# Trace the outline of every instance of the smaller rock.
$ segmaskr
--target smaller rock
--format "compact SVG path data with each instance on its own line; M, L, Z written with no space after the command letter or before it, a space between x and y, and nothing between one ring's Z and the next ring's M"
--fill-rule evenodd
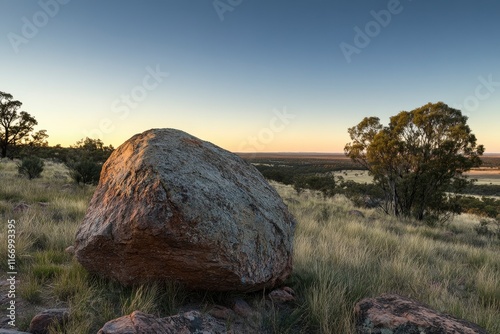
M225 334L228 332L226 328L226 323L217 321L216 319L208 314L203 314L198 311L190 311L177 315L162 319L170 324L176 330L172 333L193 333L206 334ZM148 333L146 332L140 332L143 333Z
M380 200L375 199L369 196L365 196L363 200L366 208L376 208L380 206Z
M0 328L0 334L29 334L31 333L17 331L15 330L6 329Z
M218 319L226 320L230 320L235 318L235 313L230 309L226 307L218 305L215 305L213 308L208 311L208 314Z
M75 249L73 245L69 246L65 249L66 254L67 253L73 255L75 254Z
M97 334L128 334L151 333L174 333L174 328L169 324L163 321L163 319L159 319L151 315L138 311L135 311L129 315L112 320L108 322L99 330Z
M232 307L234 312L241 317L246 324L252 328L252 332L251 330L250 333L254 332L261 327L263 320L262 314L260 312L253 310L249 304L244 300L240 298L234 298Z
M244 318L248 318L252 316L254 312L247 302L244 300L240 298L235 298L234 301L233 307L232 307L234 312L240 316Z
M357 210L350 210L348 213L348 215L357 217L364 218L365 216L361 211Z
M357 334L407 333L444 333L479 334L487 334L487 331L475 324L435 311L424 305L418 302L398 295L390 294L385 294L376 298L367 298L362 300L356 304L355 310Z
M452 241L455 237L455 233L451 231L447 231L442 233L442 239L446 241Z
M16 213L22 213L30 209L30 206L25 203L22 202L18 204L13 208L13 212Z
M278 303L286 303L295 301L295 293L292 288L287 287L283 287L285 288L277 289L273 290L268 296L273 302Z
M138 311L134 311L132 314L107 322L98 332L98 334L142 334L146 333L157 334L186 334L195 333L200 334L204 333L219 334L228 333L225 322L220 322L214 317L208 314L203 314L198 311L188 311L174 316L163 318L156 318L155 316Z
M36 315L31 321L29 329L29 332L35 334L49 334L49 327L53 325L59 326L63 326L66 321L67 323L69 316L69 309L47 309Z

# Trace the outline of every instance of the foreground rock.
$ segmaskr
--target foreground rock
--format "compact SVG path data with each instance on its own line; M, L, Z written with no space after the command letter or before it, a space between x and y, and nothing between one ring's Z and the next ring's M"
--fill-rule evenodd
M411 333L419 334L421 333L444 334L458 333L463 334L487 334L487 331L472 323L439 313L415 301L396 295L390 295L386 294L376 298L370 298L364 299L357 303L355 308L357 331L360 334Z
M127 285L165 279L173 279L186 284L188 288L224 291L253 291L271 287L284 280L292 271L292 243L295 221L277 193L254 167L233 154L181 131L170 129L154 129L135 136L116 149L103 167L101 178L84 219L77 233L75 248L78 261L90 271L109 277Z
M151 334L185 334L194 333L205 334L203 333L219 334L228 333L225 323L218 321L210 315L201 313L197 311L191 311L174 316L165 318L156 318L152 315L146 314L139 311L136 311L131 314L108 322L101 328L97 334L142 334L146 333Z
M37 314L30 322L29 332L35 334L48 334L50 326L64 326L64 323L68 321L69 315L69 309L47 309L42 312Z
M288 287L283 287L285 288L276 289L269 293L268 298L274 302L275 303L286 303L295 301L295 293L292 289Z

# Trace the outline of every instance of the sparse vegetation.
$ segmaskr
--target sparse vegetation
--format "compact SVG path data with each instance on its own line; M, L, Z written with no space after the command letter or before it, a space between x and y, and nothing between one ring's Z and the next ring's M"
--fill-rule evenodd
M304 190L299 194L289 185L273 183L298 221L294 250L294 272L287 283L296 291L299 300L288 308L273 307L263 302L263 294L245 296L254 309L260 309L264 315L262 321L272 333L353 333L353 307L358 300L385 292L394 292L420 300L436 309L477 323L492 333L500 333L500 285L500 239L476 232L482 218L469 214L458 216L446 225L433 228L411 219L404 220L384 215L376 209L360 209L366 218L349 216L348 212L356 206L343 195L325 196L319 191ZM65 248L73 243L76 229L83 217L94 189L91 185L72 184L64 165L48 161L40 179L29 180L17 177L16 162L1 160L0 165L0 220L16 219L17 235L16 244L20 298L25 302L20 310L19 330L26 330L36 310L41 308L70 307L71 314L66 333L95 333L106 322L137 309L161 316L176 314L181 306L194 301L204 304L217 303L226 298L228 294L201 294L187 291L178 284L170 283L127 288L87 273L71 255L65 252ZM21 201L30 207L23 211L13 211ZM6 243L1 243L0 251L6 255ZM6 263L1 261L2 274L7 272ZM5 230L0 230L0 239L5 240ZM494 232L494 225L490 222L487 229Z
M498 215L496 219L481 219L478 225L474 227L474 229L478 235L486 236L492 238L496 238L500 241L500 215Z
M76 145L72 146L69 153L66 157L65 162L70 171L71 178L78 184L89 184L94 185L98 184L102 167L104 163L108 158L114 149L112 146L105 146L101 140L97 139L90 139L88 137L77 142Z
M71 178L78 184L91 184L95 185L99 182L100 174L102 167L102 165L91 160L83 160L70 164L69 165Z
M44 166L44 161L41 159L35 156L31 156L29 157L23 158L21 162L18 165L18 170L19 174L24 176L31 180L32 179L41 177L41 173L43 172Z

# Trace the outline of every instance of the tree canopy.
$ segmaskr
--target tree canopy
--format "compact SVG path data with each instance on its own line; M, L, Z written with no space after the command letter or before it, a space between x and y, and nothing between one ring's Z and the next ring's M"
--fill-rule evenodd
M480 157L484 151L484 147L477 144L476 138L467 124L468 118L459 110L451 108L442 102L434 103L430 103L411 111L403 111L390 118L389 126L383 126L378 117L366 117L357 125L348 129L349 134L352 141L345 146L345 155L366 167L374 177L374 182L383 190L385 197L384 208L386 212L399 216L412 216L418 219L442 217L448 213L459 211L447 194L450 190L459 191L470 182L463 173L482 164Z
M18 112L22 105L21 101L14 100L12 95L4 92L0 92L0 157L6 157L10 147L14 147L22 142L22 140L26 140L33 131L37 123L36 119L28 113L24 111ZM45 130L42 130L32 135L35 145L43 144L48 136Z

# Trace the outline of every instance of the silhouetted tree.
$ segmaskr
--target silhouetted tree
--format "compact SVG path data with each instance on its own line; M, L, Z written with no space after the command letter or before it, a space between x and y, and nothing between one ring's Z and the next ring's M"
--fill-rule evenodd
M365 166L374 177L374 181L385 193L385 212L398 216L413 216L419 220L426 218L441 217L446 213L457 211L458 207L448 198L446 192L453 188L457 192L471 182L462 174L470 169L481 165L480 157L484 151L484 146L476 144L476 138L467 124L467 118L459 110L451 108L441 102L435 104L431 103L411 111L403 111L391 118L388 126L383 127L377 117L367 117L356 126L348 129L352 142L345 145L345 154L355 161Z
M13 95L0 91L0 153L1 157L6 157L9 147L14 147L29 135L37 124L36 119L28 113L24 111L17 112L23 104L19 101L13 99ZM45 135L47 134L42 130Z
M36 155L40 157L42 148L48 148L48 143L47 138L49 137L45 130L40 130L30 135L25 137L21 145L19 145L20 149L20 156L31 156Z
M108 158L115 148L111 145L105 146L101 139L92 139L87 137L84 139L82 139L77 142L76 145L70 146L78 153L78 157L81 158L89 159L97 163L104 163Z

